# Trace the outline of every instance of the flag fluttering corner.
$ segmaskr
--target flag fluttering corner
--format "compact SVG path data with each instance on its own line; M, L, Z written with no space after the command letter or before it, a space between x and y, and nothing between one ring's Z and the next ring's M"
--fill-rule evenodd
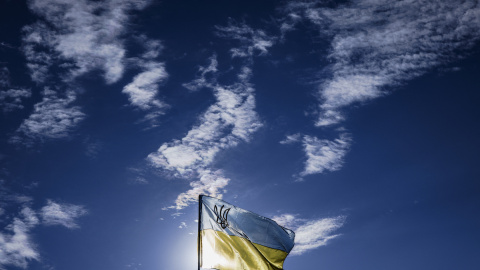
M282 270L284 261L294 245L295 234L292 230L282 227L272 220L254 213L237 207L231 204L219 199L204 195L199 195L199 202L198 247L198 269L237 270Z

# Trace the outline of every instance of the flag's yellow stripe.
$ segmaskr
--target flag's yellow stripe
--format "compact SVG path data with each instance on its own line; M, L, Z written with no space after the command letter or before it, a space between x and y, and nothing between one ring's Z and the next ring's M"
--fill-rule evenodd
M283 269L283 262L288 254L284 251L267 247L253 243L242 237L228 235L224 232L208 229L201 231L201 267L222 270L279 270Z

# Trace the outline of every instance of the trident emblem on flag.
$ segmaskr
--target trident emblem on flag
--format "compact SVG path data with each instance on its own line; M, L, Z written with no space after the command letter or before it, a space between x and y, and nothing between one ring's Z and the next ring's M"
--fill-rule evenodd
M216 221L220 226L224 229L228 227L228 224L227 217L230 210L230 208L223 210L224 206L223 204L218 212L218 210L216 204L214 207L214 212L217 218Z

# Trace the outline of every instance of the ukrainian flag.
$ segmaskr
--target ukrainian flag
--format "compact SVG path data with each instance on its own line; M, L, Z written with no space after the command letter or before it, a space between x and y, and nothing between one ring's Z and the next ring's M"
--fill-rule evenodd
M199 269L238 270L279 270L283 269L283 263L285 259L294 246L294 232L279 225L274 221L251 212L237 207L226 202L209 196L200 195L199 201Z

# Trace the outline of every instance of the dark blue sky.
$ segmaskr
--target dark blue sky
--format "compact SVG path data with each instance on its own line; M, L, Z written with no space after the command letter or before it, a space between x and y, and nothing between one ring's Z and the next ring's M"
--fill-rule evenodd
M116 0L102 1L35 0L0 2L0 269L139 269L196 269L197 195L207 194L268 217L296 232L296 246L286 260L284 269L478 269L480 211L480 142L480 90L480 3L476 1L387 1L381 0L331 1L178 1Z

